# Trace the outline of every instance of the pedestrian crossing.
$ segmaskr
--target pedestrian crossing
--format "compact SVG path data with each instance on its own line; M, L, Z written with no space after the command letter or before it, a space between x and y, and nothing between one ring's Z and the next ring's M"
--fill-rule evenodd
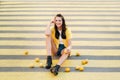
M63 1L52 0L51 2L46 0L43 1L39 0L32 1L30 0L22 1L24 0L18 1L20 0L3 0L1 1L0 2L0 64L0 77L1 75L0 80L34 80L38 80L42 78L45 80L86 80L90 79L91 80L118 80L120 79L119 74L120 76L120 1L118 0L100 0L102 1L96 0L74 0L76 1L70 0ZM62 13L65 18L68 27L70 27L72 31L72 46L73 44L72 50L71 57L66 60L61 67L59 75L57 76L52 75L49 70L44 69L39 67L39 63L35 63L35 58L40 58L40 62L44 64L45 66L46 60L45 37L44 30L45 32L46 26L49 22L57 13ZM81 60L88 59L88 64L84 65L82 65L85 69L83 72L75 70L75 66L81 65ZM53 57L53 65L55 65L58 61L58 57ZM64 70L68 66L71 70L71 72L65 73ZM32 64L36 67L34 68L29 68L31 63ZM80 56L77 57L75 53L80 52ZM28 51L28 55L25 55L25 51Z

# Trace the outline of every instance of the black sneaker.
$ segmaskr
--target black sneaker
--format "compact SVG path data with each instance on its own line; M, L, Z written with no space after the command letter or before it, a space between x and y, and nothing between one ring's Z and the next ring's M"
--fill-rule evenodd
M52 64L52 57L51 56L47 56L47 63L46 61L47 65L45 67L46 69L50 69Z
M58 70L59 72L60 65L57 65L55 66L50 69L51 73L53 73L55 76L58 75Z

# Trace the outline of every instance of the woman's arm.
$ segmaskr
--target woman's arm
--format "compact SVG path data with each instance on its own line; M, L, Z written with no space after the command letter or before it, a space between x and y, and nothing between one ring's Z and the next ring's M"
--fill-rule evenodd
M51 33L50 28L50 24L51 26L50 22L47 26L46 31L45 29L45 34L46 36L50 36Z
M51 32L50 27L53 22L54 24L54 22L53 18L47 26L46 31L45 29L45 34L46 36L50 36Z

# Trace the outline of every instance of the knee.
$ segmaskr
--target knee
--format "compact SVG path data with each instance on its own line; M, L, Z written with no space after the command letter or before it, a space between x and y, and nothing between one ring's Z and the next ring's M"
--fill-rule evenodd
M65 48L62 52L62 54L70 55L71 51L71 50L66 51Z
M65 54L70 54L71 52L71 50L67 49L68 50L65 49L63 50Z

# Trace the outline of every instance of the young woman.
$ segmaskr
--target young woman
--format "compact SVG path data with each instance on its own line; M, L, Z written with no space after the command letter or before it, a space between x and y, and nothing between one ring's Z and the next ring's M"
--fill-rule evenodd
M54 20L51 20L51 21L48 25L45 32L46 37L46 41L47 57L47 62L46 69L50 69L51 72L55 75L57 75L60 67L65 60L67 59L70 54L71 50L71 32L69 28L67 27L66 26L64 17L60 14L57 14L54 18ZM53 67L51 69L52 62L52 58L51 56L53 55L60 56L58 63ZM55 25L52 27L50 27L52 23L53 24Z

